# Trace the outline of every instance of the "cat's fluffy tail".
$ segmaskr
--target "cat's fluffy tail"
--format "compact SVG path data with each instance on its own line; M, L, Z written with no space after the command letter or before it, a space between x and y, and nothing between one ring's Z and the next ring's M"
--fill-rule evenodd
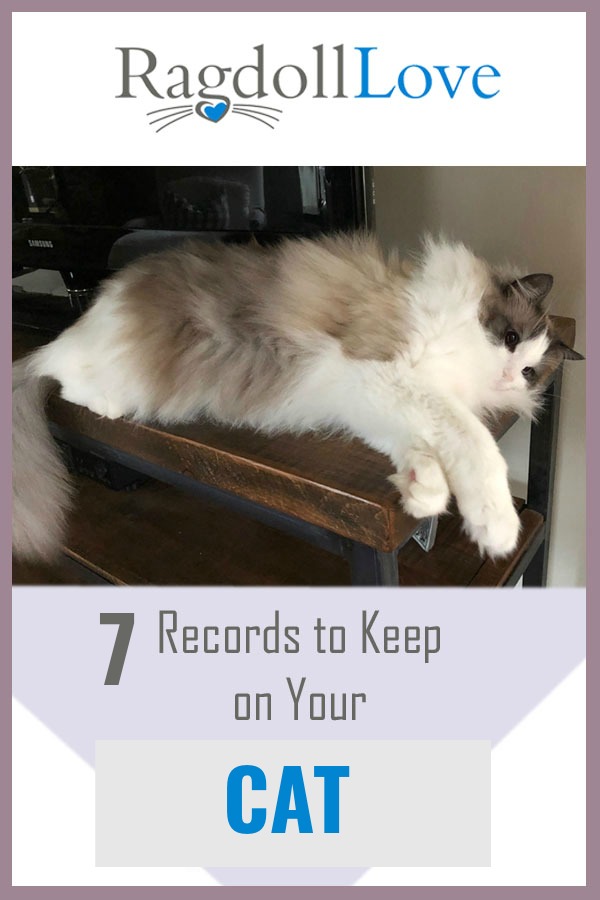
M51 379L37 376L35 368L35 354L13 364L13 421L12 442L13 464L13 551L18 558L50 560L58 555L63 541L66 519L71 503L72 490L67 470L49 430L45 413L45 401L54 383Z

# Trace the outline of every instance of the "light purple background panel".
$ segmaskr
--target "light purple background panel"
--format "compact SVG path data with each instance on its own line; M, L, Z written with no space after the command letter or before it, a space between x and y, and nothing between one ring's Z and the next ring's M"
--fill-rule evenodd
M594 525L598 513L595 499L598 492L598 474L596 446L598 442L598 423L594 405L590 402L588 437L590 449L588 478L590 503L589 604L589 639L591 652L597 617L593 588L597 578L596 546L592 537L598 532ZM589 121L588 138L588 239L593 242L598 237L597 117L592 116ZM2 482L5 514L2 518L4 564L1 568L8 596L10 562L8 553L10 506L9 492L10 474L9 433L5 430L2 443L5 477ZM77 895L121 897L173 897L173 888L115 887L105 888L77 888ZM407 887L402 890L402 897L435 898L465 898L464 887ZM590 798L589 827L591 846L595 849L598 839L598 775L595 767L591 767L588 778ZM2 609L3 651L0 656L4 676L2 682L7 690L10 680L10 630L11 608L6 596ZM516 887L477 889L475 896L486 895L517 897L547 896L548 888ZM590 718L588 732L589 758L597 758L599 741L597 693L590 689ZM7 726L0 729L3 795L10 795L10 734ZM277 888L270 892L264 888L246 887L243 897L262 899L267 895L303 898L308 894L304 887ZM598 7L590 2L574 8L587 9L589 44L591 50L596 49L598 34ZM82 4L75 1L52 5L38 2L12 4L11 9L82 9ZM10 843L4 840L1 850L1 888L9 895ZM6 7L3 18L4 62L8 82L10 78L10 10ZM65 898L64 887L48 887L41 891L37 888L18 888L19 897L39 896ZM311 898L345 898L349 892L343 887L311 888ZM481 4L466 2L452 5L438 2L428 4L428 10L481 10ZM161 8L159 3L129 3L117 5L109 3L104 9L137 9L142 16L150 9ZM564 10L564 4L534 0L524 8L544 14L551 9ZM363 894L377 898L399 896L397 887L363 888ZM303 10L332 8L342 12L365 5L351 3L330 3L327 7L310 2L303 6ZM599 883L597 853L592 853L589 865L588 886L591 891ZM283 9L286 5L274 2L261 4L231 3L224 8ZM204 888L199 895L225 897L242 896L237 889ZM581 888L555 887L551 895L556 898L580 896ZM4 358L7 369L10 361L8 346L10 310L5 306L3 310L6 351ZM10 406L9 373L3 381L3 409L8 422ZM594 654L589 654L589 684L594 687L598 679L598 664ZM592 51L589 55L589 72L591 84L597 83L598 54ZM10 696L6 689L2 696L2 720L8 726L10 720ZM599 276L591 256L588 283L592 297ZM326 869L319 873L319 885L336 884L336 876ZM382 2L377 9L415 9L414 4ZM587 364L590 383L595 385L596 357L592 354ZM10 193L7 167L3 184L4 207L8 208ZM10 807L4 803L3 831L8 836L10 827ZM593 302L589 308L589 325L593 332L598 312ZM198 898L198 888L179 888L177 893ZM200 10L204 4L183 2L176 8ZM523 10L523 4L507 3L502 9ZM281 884L277 870L272 870L271 884ZM237 883L250 884L250 880L241 872ZM591 90L588 101L596 106L596 96ZM4 255L8 265L9 247L4 243ZM565 610L570 610L570 599L565 597ZM45 673L40 669L39 678L44 679ZM8 143L8 130L4 140Z
M401 590L250 590L242 594L234 589L103 589L19 588L13 594L13 694L92 765L96 739L428 739L479 739L497 742L585 657L585 592L580 589L553 591ZM158 653L160 609L177 609L180 625L271 625L278 609L281 624L299 627L301 652L297 654L188 654ZM375 625L440 626L441 649L426 665L422 654L361 654L361 611L380 612ZM286 677L296 685L306 676L305 692L365 692L368 701L358 709L356 721L310 721L301 697L299 721L293 720L293 705ZM119 686L103 685L117 627L100 624L100 613L134 612L135 625ZM272 721L234 721L235 692L272 693ZM346 626L345 654L316 653L313 628L318 615L326 625ZM381 639L381 626L373 629Z

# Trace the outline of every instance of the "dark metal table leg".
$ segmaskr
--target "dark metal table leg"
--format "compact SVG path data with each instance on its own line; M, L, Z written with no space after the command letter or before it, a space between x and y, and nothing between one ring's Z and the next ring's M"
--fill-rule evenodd
M527 506L543 515L545 520L545 538L523 575L523 586L536 587L545 586L547 580L548 554L552 521L553 493L555 472L562 371L562 366L544 393L544 405L537 422L532 423L529 465Z
M362 543L352 542L348 554L351 566L351 582L353 586L399 586L398 567L398 551L386 552L378 551Z

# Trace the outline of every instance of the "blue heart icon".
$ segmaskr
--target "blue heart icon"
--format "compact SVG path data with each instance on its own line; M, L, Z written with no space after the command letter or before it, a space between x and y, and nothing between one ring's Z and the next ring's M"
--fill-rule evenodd
M199 113L210 121L215 122L221 121L228 109L228 104L224 102L220 102L215 104L204 104Z

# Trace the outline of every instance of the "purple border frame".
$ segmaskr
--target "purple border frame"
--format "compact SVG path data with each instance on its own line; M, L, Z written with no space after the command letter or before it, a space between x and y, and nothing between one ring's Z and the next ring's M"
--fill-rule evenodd
M155 900L199 892L226 900L242 891L252 900L261 900L266 895L300 898L310 891L312 897L336 900L355 888L351 887L86 887L11 887L11 735L8 726L11 714L11 669L10 646L11 624L11 560L9 551L11 450L9 444L8 411L10 407L10 312L5 301L0 308L0 335L1 347L0 408L6 415L0 437L0 457L4 474L0 481L0 573L2 601L0 611L0 896L18 895L24 899L44 895L59 900L76 890L78 896L122 898L151 896ZM499 897L551 896L557 900L587 890L600 889L600 864L597 849L600 832L598 804L598 772L588 764L588 887L363 887L361 891L379 899L396 896L401 890L404 897L419 900L435 900L440 896L458 900L466 893ZM531 0L525 3L496 3L482 9L481 3L458 0L455 4L431 1L422 7L418 3L377 1L369 6L369 11L536 12L581 11L587 13L588 85L600 84L600 68L593 38L599 36L598 7L590 0L573 6L553 0ZM84 4L80 0L49 2L17 2L13 1L0 9L0 69L4 86L11 84L11 16L12 11L43 12L93 11L138 12L164 11L163 6L151 0ZM592 644L598 613L591 601L600 566L591 537L597 533L599 515L593 503L589 503L588 536L588 728L587 747L589 760L600 757L600 728L594 690L598 682L598 670ZM175 2L168 11L243 11L270 12L293 11L336 12L365 11L364 1L287 3L262 1L213 3L197 2ZM595 246L599 239L597 178L598 128L588 99L587 242L589 247ZM7 223L11 188L8 171L12 159L10 129L5 127L0 138L0 154L5 164L0 182L0 206L6 211ZM587 421L590 461L595 460L600 429L588 403ZM588 295L592 296L600 281L596 270L592 268L593 253L588 253L587 270ZM598 471L590 462L588 469L588 495L593 501L598 495ZM592 354L588 362L588 383L594 386L599 362ZM592 335L597 334L598 310L588 304L588 319ZM7 268L10 262L10 246L6 239L0 246L0 257ZM5 106L5 122L10 111L10 101Z

